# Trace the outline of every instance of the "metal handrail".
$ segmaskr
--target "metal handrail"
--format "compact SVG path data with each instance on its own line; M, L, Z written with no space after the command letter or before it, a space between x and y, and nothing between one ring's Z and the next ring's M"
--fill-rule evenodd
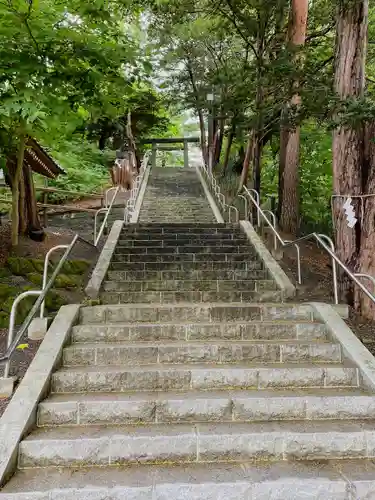
M351 272L349 268L341 261L332 248L334 248L333 242L328 236L320 234L314 232L291 241L284 241L276 229L272 224L260 206L245 186L244 189L245 192L257 210L259 221L261 215L273 232L277 239L283 247L294 246L300 242L307 240L316 240L323 249L332 257L333 269L336 269L336 264L338 264L345 273L349 276L373 303L375 303L375 296L357 279L356 274ZM336 270L333 274L334 299L336 304L338 304L338 283ZM372 280L373 278L368 275L365 276ZM326 245L329 240L330 246Z
M151 168L152 164L149 160L150 155L148 151L144 156L139 172L139 173L134 182L131 190L129 199L126 204L124 208L124 221L126 224L128 223L135 208L135 207L141 187L143 183L146 171Z
M19 295L15 300L12 307L10 322L10 328L8 334L8 338L7 349L4 355L0 356L0 365L5 364L4 374L9 374L9 369L10 359L14 352L20 340L24 335L45 299L47 294L51 288L56 278L60 272L63 266L77 242L80 241L92 247L97 248L93 244L76 234L69 245L66 249L62 257L58 263L44 289L39 291L29 291ZM13 333L17 306L22 299L28 295L38 295L38 297L15 337L13 339Z
M226 203L226 199L224 194L222 193L219 185L217 181L212 172L208 171L204 164L201 164L200 167L206 175L206 179L210 182L212 192L213 192L221 206L224 211L228 210L229 223L231 221L231 215L232 211L235 211L236 217L236 222L239 223L239 210L234 206Z
M114 195L108 208L104 209L99 209L95 215L94 230L94 246L97 246L100 240L104 230L107 224L108 218L113 207L114 203L115 200L120 190L120 186L118 186L115 191ZM99 231L98 235L96 237L96 232L97 214L104 210L106 210L106 214Z

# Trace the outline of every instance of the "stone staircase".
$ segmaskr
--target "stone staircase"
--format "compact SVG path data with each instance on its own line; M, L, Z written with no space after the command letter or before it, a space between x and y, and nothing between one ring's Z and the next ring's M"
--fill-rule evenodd
M140 224L123 229L101 296L102 305L81 308L80 318L71 335L71 344L64 349L62 366L52 375L50 395L38 406L37 427L20 443L17 472L0 493L0 500L296 500L303 499L342 500L375 499L375 396L363 387L359 369L345 358L341 345L332 339L328 330L309 304L282 304L282 296L239 227L208 221L210 213L190 171L179 171L179 181L187 192L183 199L193 197L195 208L188 212L178 212L170 199L174 197L173 179L157 170L146 193ZM181 224L162 222L163 216L171 222L175 213ZM158 204L152 210L152 200L159 189ZM205 214L205 223L196 223L201 214ZM145 221L152 216L154 224Z
M169 168L153 168L151 171L147 188L140 213L139 222L145 222L149 223L158 222L164 223L169 222L177 223L182 222L187 223L191 222L208 223L216 222L214 216L205 196L203 189L196 172L193 168L187 168L171 167Z

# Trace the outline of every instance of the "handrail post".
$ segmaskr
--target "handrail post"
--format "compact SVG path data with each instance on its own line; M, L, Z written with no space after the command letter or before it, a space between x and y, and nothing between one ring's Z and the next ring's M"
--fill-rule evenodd
M7 349L9 349L13 341L15 324L16 318L17 308L20 302L24 299L30 296L39 296L43 293L42 289L37 291L27 291L22 293L17 297L13 303L11 310L10 317L8 334L7 343ZM4 378L8 378L10 369L10 357L4 367Z
M337 269L337 265L335 259L331 256L332 262L332 267L333 287L335 305L339 303L338 288ZM322 239L326 241L330 247L330 248L335 255L335 247L333 242L331 238L326 235L322 234L317 235Z
M68 245L59 245L50 249L47 253L45 257L43 275L42 287L42 291L43 291L47 284L48 272L49 259L52 254L53 253L58 250L66 249L70 246ZM41 320L44 317L45 301L44 299L43 301L40 308L40 316Z

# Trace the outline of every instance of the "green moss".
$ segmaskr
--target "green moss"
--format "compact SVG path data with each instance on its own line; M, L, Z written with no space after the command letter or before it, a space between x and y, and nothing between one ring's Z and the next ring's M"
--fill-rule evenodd
M26 276L31 273L43 273L44 262L40 259L30 259L22 257L9 257L7 261L7 266L13 274L22 276Z
M40 286L42 286L43 278L42 274L40 274L35 272L33 273L29 273L27 276L27 278L30 282Z
M0 311L0 328L7 328L9 324L9 315L6 313L2 311Z
M7 267L4 267L0 269L0 279L6 278L10 276L11 276L11 272L10 271Z
M32 263L29 259L16 257L10 257L7 261L7 267L11 270L13 274L23 276L25 276L30 273L34 272L34 267Z
M8 297L16 295L17 291L17 289L15 286L11 286L6 284L0 284L0 310L1 308L1 302L7 299Z
M57 277L55 281L54 286L56 288L70 289L80 287L82 280L82 276L76 275L68 275L62 274L58 276Z
M30 259L30 261L34 268L37 273L39 273L43 274L44 268L44 260L38 259Z
M67 302L64 297L61 296L61 295L54 291L51 291L47 294L45 303L47 311L51 312L55 312L58 311L61 306L66 304Z
M70 260L72 261L67 261L63 266L62 270L64 274L73 275L84 275L90 266L90 262L83 260Z

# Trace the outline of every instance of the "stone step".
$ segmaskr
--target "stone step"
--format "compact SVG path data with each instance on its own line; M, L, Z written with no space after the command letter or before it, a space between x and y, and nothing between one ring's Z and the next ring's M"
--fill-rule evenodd
M217 341L226 339L237 340L260 340L264 341L285 340L294 341L292 340L311 341L318 340L322 341L328 338L327 330L324 324L310 322L266 321L246 321L248 322L214 323L191 323L139 324L129 323L93 324L79 325L72 328L72 342L105 342L179 340L189 341L194 340L203 340Z
M157 424L137 427L124 425L118 426L39 428L19 444L19 468L55 466L59 467L76 467L150 463L200 463L228 461L258 460L279 461L363 458L375 458L375 422L371 420L358 420L350 421L335 420L322 422L301 421L245 423L201 423L193 425L183 424Z
M38 413L38 426L43 427L49 426L68 425L134 424L180 422L252 422L288 420L320 420L375 419L375 396L364 393L359 390L337 389L313 390L278 391L254 391L250 390L206 392L155 392L136 394L112 393L56 394L39 404Z
M153 211L151 211L151 214L146 212L140 214L141 221L143 216L146 219L151 222L160 222L177 221L181 220L181 223L191 223L199 221L204 221L209 222L214 220L214 216L205 217L201 217L203 216L197 214L195 217L188 217L183 213L179 215L174 212L176 211L172 210L170 212L164 215L160 215L159 217L155 216Z
M215 342L211 340L210 343L194 341L155 342L127 343L77 343L65 348L63 352L63 366L110 366L115 365L134 366L158 364L211 363L218 364L254 363L278 363L282 365L286 363L342 363L342 357L341 348L339 344L324 342L318 343L299 341L280 342L279 340L264 342L234 340Z
M173 465L150 465L141 467L137 464L133 465L116 465L95 467L65 468L50 467L19 470L16 474L0 493L0 500L183 500L345 500L364 499L371 500L375 485L375 466L372 460L360 459L341 459L339 460L323 460L315 463L302 461L247 462L241 461L233 463L208 463Z
M199 234L232 234L236 232L243 234L238 224L218 223L192 223L188 224L179 222L181 223L146 223L125 225L122 231L122 235L133 234L148 234L152 233L171 234Z
M272 280L222 280L218 279L214 280L191 280L185 279L175 280L131 281L121 281L119 278L115 281L104 281L102 290L110 292L116 291L116 292L169 291L213 291L217 292L224 291L250 291L261 292L265 290L277 290L277 284Z
M132 253L119 253L116 249L111 262L131 262L129 263L138 262L208 262L216 261L227 262L245 262L254 259L254 253L250 247L246 253L218 253L214 252L208 253L190 253L184 252L178 253L174 253L168 248L166 253L160 252L160 248L158 253L142 253L138 252Z
M247 256L244 260L249 259L249 255L256 255L254 249L248 245L236 245L238 244L228 245L203 244L201 245L181 245L177 242L176 246L125 246L117 245L115 251L115 256L124 255L153 255L176 254L207 254L210 256L213 254L242 254Z
M199 390L247 389L300 388L306 388L359 387L359 373L357 368L322 364L274 364L239 363L235 366L230 364L214 365L203 364L181 365L145 365L140 367L108 366L97 367L93 366L63 368L52 375L52 392L60 393L77 392L113 392L136 391Z
M224 270L228 271L237 270L259 270L263 269L263 264L257 260L249 260L240 262L230 261L221 261L205 260L207 261L191 262L193 261L178 262L174 261L154 262L111 262L110 269L118 271L119 270L127 271L148 270L174 270L183 271L196 270L200 271L213 270Z
M159 247L171 247L208 246L220 247L224 246L233 247L237 247L243 245L249 247L248 241L244 238L237 237L232 239L218 238L195 237L181 238L179 234L177 238L173 238L158 236L158 239L152 238L148 239L128 238L123 238L118 241L117 247L120 248Z
M162 241L171 242L181 241L183 242L187 241L210 242L221 242L244 241L248 242L247 237L242 233L238 231L234 231L227 233L218 233L210 234L200 233L196 234L192 233L183 233L177 232L162 234L164 233L144 232L136 232L128 233L123 231L120 236L119 243L134 240L138 242Z
M227 270L223 269L211 270L203 270L185 269L183 270L166 270L162 271L154 270L138 270L116 271L109 271L107 277L109 281L122 281L139 280L143 281L164 280L198 280L202 281L211 280L263 280L267 279L268 275L267 271L261 270Z
M274 304L215 303L198 305L186 304L180 304L150 305L146 304L128 305L106 305L82 307L80 311L80 323L100 323L135 322L148 323L152 322L161 323L169 322L204 323L211 322L215 323L224 321L231 322L259 320L265 321L276 320L314 320L314 309L307 304Z
M227 302L265 302L269 301L282 302L284 297L282 291L270 291L264 290L259 292L246 290L240 291L221 291L217 292L213 291L168 291L126 292L101 292L100 299L102 304L128 304L147 303L152 304L175 303L181 303L185 302L196 303Z

